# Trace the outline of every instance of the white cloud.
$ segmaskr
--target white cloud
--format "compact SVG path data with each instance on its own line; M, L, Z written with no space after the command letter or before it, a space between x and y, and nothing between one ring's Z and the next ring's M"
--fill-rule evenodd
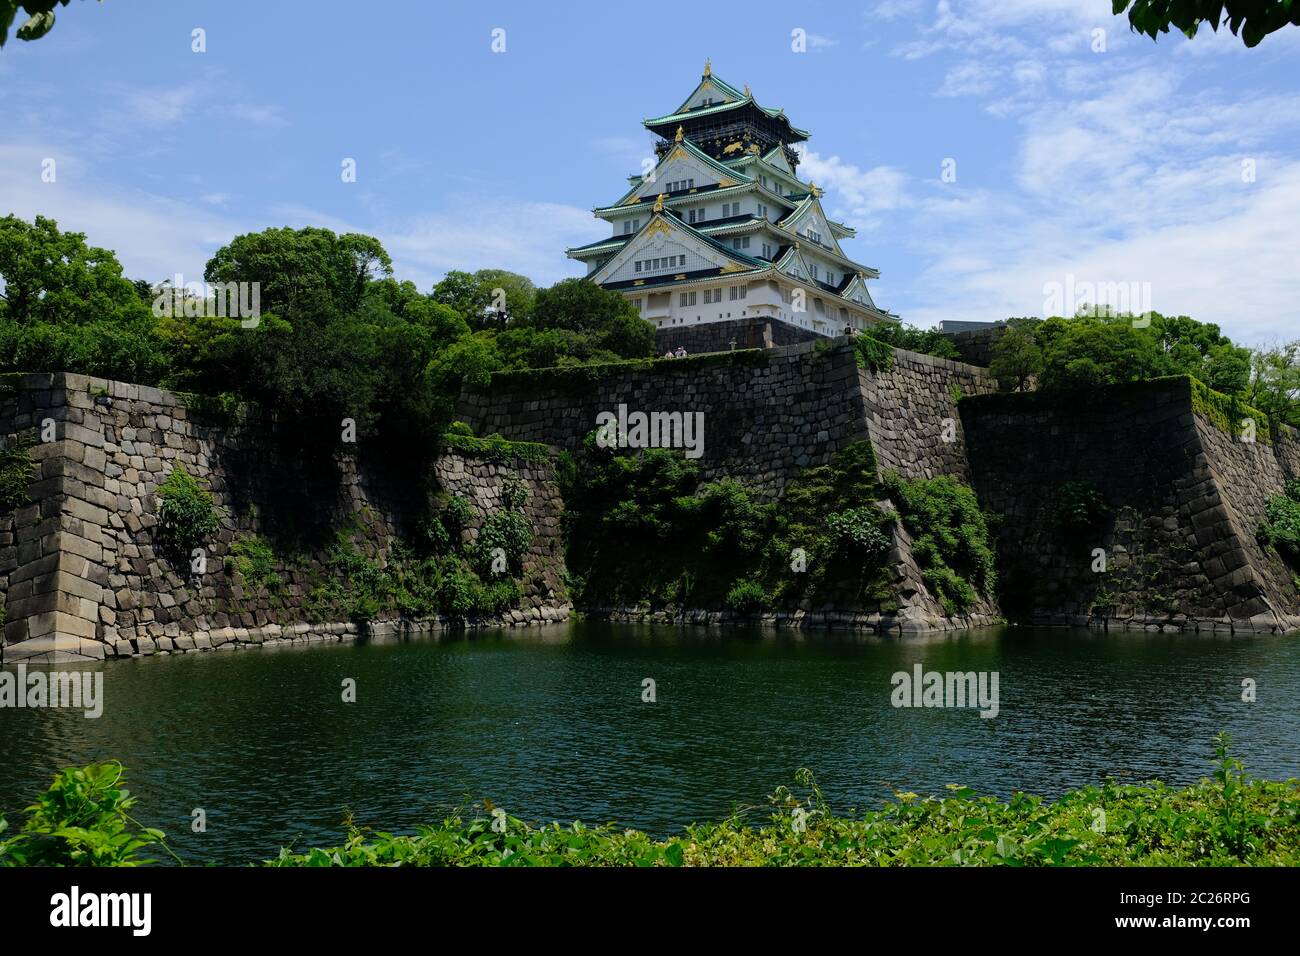
M249 218L229 216L221 210L230 197L217 191L196 198L160 195L114 187L94 179L94 164L73 159L59 160L56 183L41 183L41 159L59 152L50 144L0 145L0 214L14 214L30 221L40 214L57 220L61 229L85 232L89 244L114 250L129 277L158 281L178 273L197 279L214 251L239 234L275 225L322 226L338 232L361 232L379 237L394 260L396 274L426 290L449 269L506 268L545 284L584 272L581 265L564 257L564 248L587 243L609 229L587 210L565 205L490 196L462 196L441 208L378 221L352 221L346 216L285 204L245 212Z
M937 91L937 95L943 97L952 97L980 95L990 92L994 87L998 74L992 67L978 62L968 61L948 70L941 88Z
M94 181L90 166L73 158L60 160L55 183L43 183L40 178L40 158L59 152L51 145L0 145L0 211L32 221L38 214L57 220L61 229L86 233L88 244L115 250L128 276L157 282L178 272L197 278L214 250L248 227L237 220L222 215L207 206L134 190L114 190Z
M283 112L278 106L266 104L244 103L234 103L213 108L214 115L224 116L242 122L254 125L268 127L282 126L286 123Z
M868 22L872 20L883 20L890 21L921 12L927 5L926 0L881 0L870 9L866 15Z
M870 228L878 224L880 213L901 208L907 204L907 175L897 168L883 165L866 170L844 161L838 156L823 157L811 150L803 150L799 171L802 178L815 183L827 193L823 203L837 215L847 215L858 228Z

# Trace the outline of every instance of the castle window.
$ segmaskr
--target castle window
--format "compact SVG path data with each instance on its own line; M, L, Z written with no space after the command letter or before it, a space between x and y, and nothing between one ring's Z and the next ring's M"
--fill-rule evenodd
M642 261L638 259L635 263L635 272L640 273L642 270Z

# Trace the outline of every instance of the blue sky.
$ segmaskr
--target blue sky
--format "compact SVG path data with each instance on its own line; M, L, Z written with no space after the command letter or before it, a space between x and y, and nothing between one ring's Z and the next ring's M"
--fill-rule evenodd
M117 252L132 277L197 279L210 252L240 232L282 225L319 225L381 237L400 275L426 289L449 268L509 267L545 284L582 271L562 250L606 234L589 210L619 197L651 146L639 120L674 109L698 81L706 56L720 76L813 132L802 171L826 190L827 210L860 230L846 251L883 273L873 287L877 302L916 324L1043 313L1048 283L1142 284L1154 309L1212 320L1249 344L1300 336L1300 29L1285 29L1251 51L1226 32L1149 41L1109 14L1109 0L888 0L690 5L388 2L373 5L327 0L109 0L103 4L75 1L38 43L10 40L0 55L0 212L49 215ZM55 183L40 181L44 158L58 162ZM206 53L191 52L193 29L206 30ZM341 181L341 162L357 162L357 182ZM505 30L505 53L492 53L492 30ZM956 181L941 181L944 159L955 159ZM807 34L807 52L792 51L793 30Z

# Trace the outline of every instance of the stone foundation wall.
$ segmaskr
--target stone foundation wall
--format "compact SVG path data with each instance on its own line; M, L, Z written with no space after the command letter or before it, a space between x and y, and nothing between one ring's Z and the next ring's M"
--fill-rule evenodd
M1292 437L1276 445L1240 443L1194 412L1189 383L1175 380L1115 388L1089 397L1032 395L977 398L961 403L974 486L984 507L1001 516L999 535L1004 611L1034 622L1145 630L1284 631L1300 626L1300 606L1284 565L1255 542L1255 526L1267 496L1280 493L1285 460L1294 461ZM1095 527L1082 531L1062 525L1056 510L1064 484L1087 481L1101 493L1111 513ZM1104 551L1106 572L1094 571L1095 548Z
M542 383L508 376L495 382L489 393L463 395L458 414L482 437L496 432L511 440L538 442L573 451L597 425L597 416L626 404L628 411L703 414L704 445L699 461L705 481L729 476L776 495L791 476L808 466L823 464L848 443L868 437L855 353L840 340L825 340L778 349L655 362L631 367L610 366L603 376L579 368Z
M328 563L340 529L355 552L383 567L402 523L424 505L409 485L362 467L350 454L312 462L282 452L271 421L217 422L187 407L181 396L153 388L63 374L24 376L0 403L0 418L8 435L49 425L55 438L31 449L38 466L25 503L0 522L0 576L6 601L2 659L61 660L264 643L269 640L341 639L358 633L357 624L320 618L316 588L338 576ZM559 502L549 462L478 462L449 452L434 463L445 491L466 497L475 515L470 536L498 503L505 475L516 474L530 491L525 509L538 532L524 566L522 607L505 623L529 623L566 616L569 609L559 582ZM158 485L180 465L212 491L220 526L206 546L205 567L197 574L186 556L165 554L157 543ZM273 585L253 586L234 570L234 546L257 535L272 544L276 557Z
M873 449L882 472L896 472L908 480L946 475L970 484L970 472L963 425L957 405L961 397L994 393L997 385L985 369L949 360L895 349L893 369L879 373L861 372L860 381Z
M821 338L818 334L777 320L758 318L745 319L657 328L655 334L655 347L657 356L682 346L691 354L762 348L767 349L811 342Z
M962 361L969 364L987 368L992 359L993 349L999 339L1007 329L1007 325L995 325L985 329L946 333L958 352Z

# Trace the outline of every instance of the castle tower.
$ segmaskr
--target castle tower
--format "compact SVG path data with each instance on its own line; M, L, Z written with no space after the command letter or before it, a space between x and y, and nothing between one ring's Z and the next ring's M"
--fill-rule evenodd
M712 323L761 318L819 335L835 335L897 318L874 304L866 283L879 275L875 269L846 258L839 240L855 236L855 230L824 215L820 189L799 177L797 145L810 135L791 124L782 110L758 105L747 85L741 91L716 77L708 62L696 88L674 112L642 122L657 137L655 167L648 174L629 176L630 189L612 205L596 208L594 214L611 225L611 236L566 251L569 256L587 264L588 278L606 288L621 291L657 329L679 329Z

